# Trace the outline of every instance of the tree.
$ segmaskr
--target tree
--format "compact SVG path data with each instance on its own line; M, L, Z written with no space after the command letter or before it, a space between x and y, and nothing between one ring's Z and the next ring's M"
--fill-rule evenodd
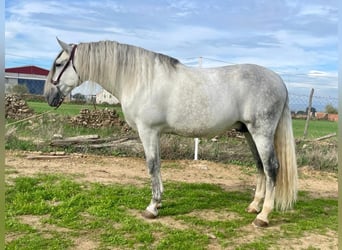
M75 99L77 101L85 101L85 96L84 95L80 93L77 93L73 95L73 99Z
M333 106L332 104L327 104L325 107L325 112L329 114L338 114L338 110L334 107Z
M85 95L84 95L80 93L77 93L72 96L73 100L75 103L80 103L78 104L84 103L86 102L86 98Z

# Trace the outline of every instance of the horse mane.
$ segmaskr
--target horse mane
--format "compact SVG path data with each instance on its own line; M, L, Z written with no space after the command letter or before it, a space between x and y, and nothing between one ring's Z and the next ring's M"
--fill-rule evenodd
M99 41L101 42L84 43L80 43L77 48L77 56L74 58L77 63L77 69L81 79L85 81L87 80L96 82L100 84L109 84L109 82L117 81L124 82L125 84L151 81L154 75L155 65L161 65L167 71L175 70L177 65L181 63L177 59L158 53L153 52L142 48L113 41Z

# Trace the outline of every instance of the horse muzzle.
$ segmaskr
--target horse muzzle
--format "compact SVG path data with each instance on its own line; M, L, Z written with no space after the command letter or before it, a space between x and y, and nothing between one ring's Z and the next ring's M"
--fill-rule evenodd
M65 96L63 94L60 90L58 86L53 86L45 93L45 97L47 101L50 106L58 108L63 102Z

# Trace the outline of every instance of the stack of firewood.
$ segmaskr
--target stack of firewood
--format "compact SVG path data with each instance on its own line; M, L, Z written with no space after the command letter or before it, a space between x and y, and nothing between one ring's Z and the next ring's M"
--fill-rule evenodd
M89 128L98 128L105 127L120 126L124 126L125 122L121 120L120 119L115 109L111 110L107 108L103 109L93 110L86 109L82 109L79 114L75 116L70 118L70 122L74 125L81 126Z
M35 112L31 109L30 109L25 100L24 100L19 96L18 95L6 94L5 97L5 118L13 119L18 120L32 116Z

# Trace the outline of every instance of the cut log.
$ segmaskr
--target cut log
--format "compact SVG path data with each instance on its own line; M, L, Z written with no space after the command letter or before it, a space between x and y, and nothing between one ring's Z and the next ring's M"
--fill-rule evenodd
M329 134L315 139L312 141L318 141L328 139L336 136L337 135L336 131L335 133Z
M118 138L101 138L100 139L98 135L87 135L83 136L69 137L68 138L52 140L50 144L52 146L65 146L76 145L76 147L81 148L87 147L88 148L94 148L109 147L119 143L124 142L128 140L136 139L139 137L134 136L130 137Z
M74 147L79 148L84 148L84 147L96 149L104 148L108 147L112 147L120 143L130 140L130 138L123 138L113 141L105 143L96 144L88 145L77 145Z
M85 140L98 139L100 138L100 136L96 134L92 134L94 135L82 135L80 136L68 137L61 140L70 141L81 141Z
M32 160L44 160L55 159L68 158L71 156L65 155L29 155L25 158Z
M51 140L53 141L49 144L52 146L66 146L74 144L83 143L89 143L95 141L99 139L99 135L95 135L85 135L81 136L69 137L63 139L59 139Z

